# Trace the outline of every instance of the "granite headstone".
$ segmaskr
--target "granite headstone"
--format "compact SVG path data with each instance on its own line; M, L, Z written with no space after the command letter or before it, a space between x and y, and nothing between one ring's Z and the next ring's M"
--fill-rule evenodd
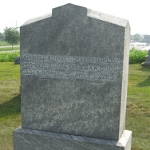
M84 7L78 6L71 4L67 4L53 9L51 14L29 20L22 25L20 29L21 35L21 98L22 126L14 131L14 150L46 150L50 149L57 150L97 150L101 149L106 150L130 150L131 146L131 131L125 130L125 122L128 75L128 60L130 31L129 22L126 20L91 10Z
M148 54L145 58L145 62L144 62L140 65L145 66L150 66L150 50L148 50Z
M14 60L14 64L20 64L20 57L15 57Z

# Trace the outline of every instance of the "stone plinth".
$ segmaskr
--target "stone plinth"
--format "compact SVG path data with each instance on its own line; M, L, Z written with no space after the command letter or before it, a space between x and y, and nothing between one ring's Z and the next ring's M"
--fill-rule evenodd
M112 150L127 150L131 149L131 141L132 135L131 131L129 131L125 130L122 135L119 141L108 140L104 140L95 138L84 137L71 135L62 134L58 133L46 132L42 131L19 128L15 130L14 135L15 136L14 143L15 143L14 146L15 150L43 150L41 149L48 150L61 150L59 149L66 150Z

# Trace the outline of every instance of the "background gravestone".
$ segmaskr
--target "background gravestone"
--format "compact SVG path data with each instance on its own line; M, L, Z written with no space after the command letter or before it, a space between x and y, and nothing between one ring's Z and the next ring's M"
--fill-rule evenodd
M14 60L14 64L20 64L20 57L15 57Z
M148 50L148 54L145 58L145 62L144 62L140 65L145 66L150 66L150 50Z
M14 131L14 150L32 150L36 149L43 150L51 148L55 150L62 149L70 149L74 150L78 149L87 150L85 149L123 150L121 149L129 150L131 146L131 131L125 130L125 117L127 92L128 70L128 61L130 29L128 21L123 19L90 10L86 8L70 4L53 9L52 14L30 20L25 23L20 29L21 35L21 95L22 127Z

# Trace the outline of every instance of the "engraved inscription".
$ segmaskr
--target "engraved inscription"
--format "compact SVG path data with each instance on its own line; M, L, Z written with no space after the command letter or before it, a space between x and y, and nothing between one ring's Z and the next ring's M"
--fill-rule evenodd
M22 75L33 75L43 79L50 78L57 78L62 79L60 78L67 79L82 79L92 81L101 81L99 82L106 81L116 81L121 72L122 67L121 66L122 61L118 58L112 58L114 59L107 58L87 57L59 56L47 55L43 55L27 54L21 56L21 63Z

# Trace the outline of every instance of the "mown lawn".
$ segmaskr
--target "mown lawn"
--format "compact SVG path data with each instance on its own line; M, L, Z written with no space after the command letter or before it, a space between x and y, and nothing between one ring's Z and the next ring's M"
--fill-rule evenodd
M3 41L0 40L0 46L11 46L11 44L7 43L9 42ZM18 46L20 43L17 44ZM15 44L15 45L16 45L16 44Z
M133 131L132 148L132 150L150 150L150 67L142 67L142 66L138 64L133 64L135 65L130 65L129 73L128 96L127 110L126 125L126 129L129 130ZM13 150L12 141L12 131L21 125L20 102L19 88L20 84L20 72L19 74L20 66L18 65L14 65L14 63L12 62L0 62L0 150Z
M0 47L0 51L11 51L16 50L20 50L20 46L18 45L19 46L15 46L14 45L13 50L12 49L12 47Z
M5 41L0 41L0 46L10 46L10 44Z
M14 65L14 63L7 62L0 62L0 150L12 150L12 134L13 130L21 125L20 104L19 85L20 87L20 72L19 74L20 66L18 65Z
M136 65L134 64L135 65L130 65L129 77L128 90L128 98L127 111L126 128L133 131L133 135L132 150L150 150L150 67L143 67L139 64L140 65Z
M12 45L8 43L5 41L0 41L0 52L3 51L11 51L12 49ZM14 44L13 49L14 50L20 50L20 43L18 44Z

